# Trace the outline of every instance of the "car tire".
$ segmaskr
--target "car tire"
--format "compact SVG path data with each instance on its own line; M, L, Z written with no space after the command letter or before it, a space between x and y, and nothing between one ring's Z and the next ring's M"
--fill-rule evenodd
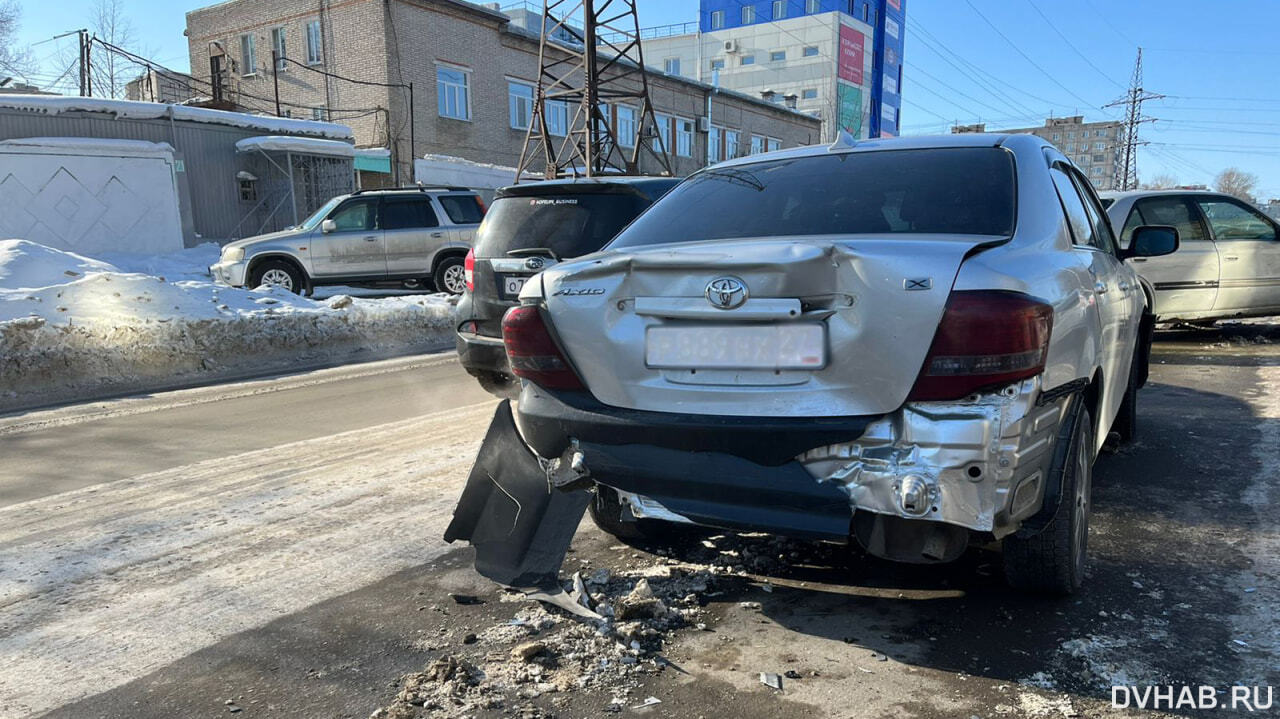
M457 295L462 294L465 290L464 258L460 256L450 256L440 260L433 273L433 281L437 291Z
M512 377L504 373L482 370L476 370L470 372L484 390L498 397L513 399L518 398L520 386L518 382Z
M622 521L622 503L615 489L597 484L588 511L594 523L603 531L619 539L626 541L653 541L670 534L662 521L650 520Z
M282 287L296 294L301 294L307 290L306 278L296 266L283 260L270 259L257 264L251 273L249 286L252 289L265 285Z
M1076 405L1058 438L1051 479L1059 481L1061 499L1054 515L1040 531L1028 536L1016 534L1005 537L1002 543L1005 575L1009 585L1020 590L1035 593L1062 596L1070 595L1079 589L1084 578L1087 556L1088 527L1091 505L1093 442L1092 418L1088 410L1078 398Z

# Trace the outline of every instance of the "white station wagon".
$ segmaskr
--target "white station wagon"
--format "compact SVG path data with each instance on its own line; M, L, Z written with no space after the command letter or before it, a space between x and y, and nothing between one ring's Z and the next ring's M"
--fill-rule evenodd
M511 586L552 585L579 518L587 506L600 527L621 537L659 536L676 522L839 542L855 541L872 555L905 562L950 562L972 545L1002 544L1007 578L1015 587L1054 593L1072 593L1084 577L1092 463L1109 432L1133 436L1150 318L1137 275L1123 259L1172 253L1178 240L1172 227L1135 228L1130 249L1120 251L1100 203L1083 174L1053 146L1031 135L970 134L854 142L846 137L829 147L808 147L741 158L694 173L638 217L601 252L554 266L531 279L504 318L503 337L513 373L523 380L518 404L500 404L445 539L470 539L481 574Z
M1198 320L1280 314L1280 225L1262 212L1235 197L1219 193L1171 190L1107 193L1104 198L1113 226L1120 231L1120 247L1126 247L1135 228L1153 224L1173 226L1179 230L1180 246L1175 254L1156 258L1136 257L1130 260L1154 295L1154 312L1160 320Z

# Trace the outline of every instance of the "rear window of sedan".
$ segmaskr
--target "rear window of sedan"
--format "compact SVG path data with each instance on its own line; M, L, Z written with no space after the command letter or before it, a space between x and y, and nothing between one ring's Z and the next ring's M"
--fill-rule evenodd
M753 237L862 234L950 234L1010 236L1015 224L1015 175L1012 154L1000 148L947 148L839 153L783 159L704 170L684 181L633 223L610 245L611 249L666 243Z

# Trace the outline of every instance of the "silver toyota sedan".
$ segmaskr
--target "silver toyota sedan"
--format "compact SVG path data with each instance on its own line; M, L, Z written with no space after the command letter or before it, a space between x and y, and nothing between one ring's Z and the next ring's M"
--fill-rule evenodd
M600 527L623 538L658 537L680 523L858 544L875 556L916 563L953 561L970 546L1002 544L1007 577L1015 588L1061 594L1076 591L1085 573L1092 463L1110 432L1128 439L1136 430L1136 392L1144 381L1152 305L1125 258L1172 253L1179 242L1174 227L1134 227L1129 248L1120 251L1106 215L1084 175L1052 145L1031 135L970 134L836 143L745 157L704 169L680 184L622 231L602 252L555 266L528 281L502 329L511 368L523 381L518 403L500 405L445 539L472 540L481 574L511 586L552 585L578 519L587 507Z

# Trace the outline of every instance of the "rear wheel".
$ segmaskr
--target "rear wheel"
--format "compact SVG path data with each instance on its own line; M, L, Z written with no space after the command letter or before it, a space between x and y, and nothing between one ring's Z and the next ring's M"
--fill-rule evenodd
M273 259L264 261L255 266L251 274L249 283L252 289L262 286L279 287L300 295L305 289L305 277L295 266L286 261Z
M440 260L433 274L434 283L437 291L445 292L456 295L462 294L466 289L464 269L464 258L460 256L451 256Z
M1088 524L1091 511L1091 476L1093 452L1092 420L1087 409L1077 398L1078 407L1071 414L1059 438L1052 479L1059 479L1061 501L1055 515L1039 532L1030 536L1011 535L1002 540L1006 580L1011 586L1024 591L1056 595L1069 595L1079 589L1084 577L1087 555Z

